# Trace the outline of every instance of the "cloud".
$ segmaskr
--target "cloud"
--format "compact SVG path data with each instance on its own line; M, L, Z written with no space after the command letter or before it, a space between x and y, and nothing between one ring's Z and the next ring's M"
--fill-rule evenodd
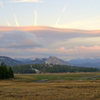
M100 19L99 21L100 17L100 16L96 17L92 17L88 19L84 19L78 20L71 22L68 23L64 25L59 25L59 24L54 27L63 28L79 29L82 29L87 30L85 29L90 30L96 29L94 30L100 29L99 25L100 27ZM59 19L62 19L60 18L58 18L57 24L59 21Z
M64 40L55 42L52 46L54 48L56 48L60 46L60 47L63 46L61 47L72 48L78 46L87 46L87 47L96 45L100 45L100 36L98 37L79 37L73 38L75 37Z
M7 19L7 25L10 26L11 26L11 25Z
M17 30L18 31L8 31L9 32L0 31L0 55L7 55L15 57L21 56L19 57L32 57L30 56L38 57L43 56L41 57L56 56L62 58L69 59L73 58L92 57L98 57L100 53L100 31L96 31L74 30L65 30L65 31L62 29L49 28L45 28L41 29L41 27L36 26L32 27L34 26L30 27L32 28L28 27L28 31L19 31L18 30L18 29L23 29L23 27L19 27L12 29L13 30ZM27 30L27 27L24 27L26 30ZM36 30L31 30L34 29L37 28ZM5 29L4 26L3 29ZM39 31L38 29L39 27Z
M21 26L20 25L17 18L15 14L14 15L14 19L17 27Z
M37 26L37 19L38 15L37 11L34 11L34 26Z
M8 26L12 26L11 25L7 18L5 17L6 22Z
M64 57L67 59L71 59L84 58L93 58L100 57L100 45L96 45L92 46L88 46L90 47L85 46L81 46L67 49L63 49L63 51L60 47L57 52L59 52L59 54L60 54L64 55L62 54L66 55Z
M10 32L4 32L0 33L3 35L0 37L0 48L4 48L8 49L6 48L19 49L23 49L30 48L41 47L41 43L40 45L41 41L39 44L40 38L36 38L38 37L36 36L35 35L28 32L20 31L12 31Z
M21 3L28 2L42 2L42 0L11 0L11 2Z
M56 28L58 26L61 19L66 10L66 6L64 6L64 8L62 10L61 15L57 18L56 25L55 24Z

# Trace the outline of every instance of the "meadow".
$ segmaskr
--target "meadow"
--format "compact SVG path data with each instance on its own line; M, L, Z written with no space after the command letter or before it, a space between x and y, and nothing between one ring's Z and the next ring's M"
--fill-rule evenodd
M5 80L0 80L0 100L100 100L100 74L99 72L97 73L68 73L50 74L17 74L15 75L15 79Z

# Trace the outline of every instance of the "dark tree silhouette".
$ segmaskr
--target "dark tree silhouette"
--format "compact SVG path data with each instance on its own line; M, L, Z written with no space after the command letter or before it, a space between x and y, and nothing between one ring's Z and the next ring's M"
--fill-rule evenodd
M14 78L14 74L12 69L13 68L9 67L8 72L9 72L9 76L10 78Z
M0 68L0 79L5 79L14 78L14 74L12 68L10 67L11 68L7 68L7 66L3 63L1 63Z

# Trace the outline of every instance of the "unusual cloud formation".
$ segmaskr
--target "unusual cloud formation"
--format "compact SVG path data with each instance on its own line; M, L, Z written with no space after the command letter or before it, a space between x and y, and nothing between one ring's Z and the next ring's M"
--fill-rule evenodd
M59 23L62 17L66 10L66 6L63 7L65 8L63 8L61 13L59 17L57 19L56 23L56 27L60 26L59 25Z
M10 0L13 2L17 2L15 3L20 2L42 2L42 0Z
M6 22L9 27L11 26L11 25L7 18L5 17Z
M67 30L53 28L45 27L25 27L26 31L22 28L16 27L18 28L13 29L9 31L0 31L0 55L10 56L17 57L42 57L55 56L66 59L78 58L82 58L87 57L85 58L94 57L100 57L100 31L88 31L65 29ZM6 28L2 27L0 29L4 29ZM16 31L12 31L14 30L18 30ZM19 30L20 28L20 31L17 31ZM23 30L25 31L22 31Z
M37 11L34 11L34 25L37 26L37 19L38 15Z
M17 27L19 27L20 26L16 16L14 13L14 19Z

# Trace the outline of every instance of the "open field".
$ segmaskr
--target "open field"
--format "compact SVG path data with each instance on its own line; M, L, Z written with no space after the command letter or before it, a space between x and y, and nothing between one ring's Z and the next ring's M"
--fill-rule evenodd
M44 74L24 75L18 74L20 75L15 75L15 79L11 80L6 80L0 81L0 100L100 100L100 73L69 73L67 74Z
M37 82L46 81L61 80L80 80L78 81L85 80L100 80L100 72L96 73L98 72L90 73L92 72L86 73L82 72L84 73L80 72L82 73L61 73L57 74L59 73L52 74L50 73L46 74L48 73L40 74L20 74L22 75L19 74L15 75L16 82L17 81L28 81Z

